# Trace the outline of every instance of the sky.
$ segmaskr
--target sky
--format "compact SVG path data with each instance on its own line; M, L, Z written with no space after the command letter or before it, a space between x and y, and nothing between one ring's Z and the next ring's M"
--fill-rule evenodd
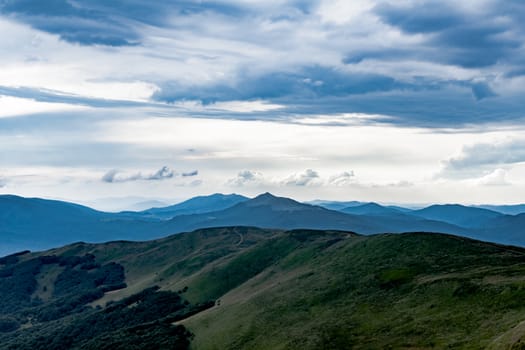
M242 0L154 0L0 0L0 192L32 197L57 198L87 203L106 198L161 199L170 202L217 192L254 196L266 191L300 200L322 199L376 201L384 203L525 203L525 4L520 0L466 0L462 1L386 0Z

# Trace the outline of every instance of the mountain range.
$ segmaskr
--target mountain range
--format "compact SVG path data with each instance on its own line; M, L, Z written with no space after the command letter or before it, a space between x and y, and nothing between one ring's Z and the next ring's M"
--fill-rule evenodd
M503 214L513 215L517 215L523 213L525 213L525 204L517 204L515 205L484 205L474 206L480 208L492 210Z
M101 242L118 239L129 239L133 240L148 239L171 233L168 229L163 229L158 223L139 220L122 215L97 211L87 207L62 201L47 200L36 198L26 198L8 195L0 196L0 254L4 254L19 250L29 249L34 250L41 250L78 241Z
M199 214L221 210L228 208L236 204L249 200L249 198L235 194L230 194L226 195L217 193L207 196L198 196L178 204L162 207L157 207L151 208L138 212L133 212L130 214L147 218L170 219L176 216L182 215Z
M525 246L525 214L507 215L494 210L458 205L434 205L421 209L414 210L406 208L380 205L376 203L348 202L320 202L316 205L298 202L288 198L278 197L266 193L251 199L236 194L226 195L219 194L197 197L175 205L135 212L106 213L73 203L5 195L0 197L0 256L22 250L40 250L79 241L90 242L102 242L114 240L144 240L157 238L172 234L203 228L233 226L249 226L276 229L305 229L346 230L365 234L415 232L441 232L494 242ZM339 210L327 209L336 206Z

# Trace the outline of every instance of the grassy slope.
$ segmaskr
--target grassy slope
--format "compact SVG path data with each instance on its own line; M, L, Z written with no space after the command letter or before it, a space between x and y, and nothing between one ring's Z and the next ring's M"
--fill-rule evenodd
M128 242L120 241L94 245L81 243L72 245L46 252L46 254L69 255L78 255L91 254L95 255L100 263L117 262L125 267L126 281L128 288L108 293L101 299L92 304L104 306L108 301L118 300L139 292L146 288L157 285L166 290L178 291L188 285L189 281L199 275L201 269L209 269L222 260L227 260L264 239L265 240L281 232L277 231L245 227L204 229L185 234L178 234L159 240L144 242ZM192 298L197 302L202 301L197 298Z
M308 236L309 241L296 243L295 248L264 269L260 274L221 297L221 305L184 321L185 325L196 334L193 344L193 349L334 349L357 348L374 349L387 347L400 348L478 348L493 345L505 348L505 337L499 337L525 319L525 251L482 243L450 236L422 234L388 235L368 237L352 237L333 234ZM275 240L272 249L277 245L290 246L290 234ZM224 266L225 271L237 267L234 261ZM523 326L520 334L514 334L513 342L523 337Z
M362 236L341 232L296 230L287 232L239 227L200 230L145 243L116 242L100 245L77 244L54 250L44 254L75 255L94 254L99 263L117 262L125 267L127 288L108 293L93 305L104 305L108 301L121 299L157 284L164 290L180 290L187 286L184 298L194 304L217 299L217 306L181 322L196 335L191 345L195 349L333 349L358 348L366 349L389 348L478 348L482 347L507 348L525 341L525 272L525 250L474 241L458 237L433 234L415 234ZM37 292L44 296L43 285L52 283L53 271L44 270L37 278L39 286Z

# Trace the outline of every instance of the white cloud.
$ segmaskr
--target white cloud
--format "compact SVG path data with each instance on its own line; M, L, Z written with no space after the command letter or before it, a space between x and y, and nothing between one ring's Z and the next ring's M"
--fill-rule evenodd
M322 182L318 173L312 169L308 169L304 171L305 172L292 174L281 182L283 185L290 186L321 186Z
M238 173L236 177L228 180L227 183L228 186L240 187L248 185L259 185L265 183L264 176L260 172L248 170L243 170Z
M24 115L42 113L59 112L76 111L87 110L87 107L58 103L54 103L40 102L33 100L0 95L0 118L8 117L12 117Z
M381 120L386 123L395 119L390 116L374 114L356 113L343 113L345 114L323 115L308 115L298 116L291 119L291 122L304 125L327 125L342 126L361 125L369 123L374 124L379 124L376 120Z
M115 169L109 171L101 177L101 181L108 183L114 183L136 181L142 180L145 181L155 181L169 179L173 178L177 174L167 166L164 166L152 174L145 175L139 172L134 174L129 175L123 174L119 171Z
M477 184L484 186L506 186L511 184L507 181L507 171L504 169L499 168L478 179L474 180L474 183Z
M239 101L219 102L212 104L208 108L221 110L226 111L242 113L259 112L264 112L277 110L282 108L285 106L270 103L266 101L256 100L258 101Z
M263 100L245 101L237 101L217 102L208 104L204 104L200 101L196 100L187 100L175 102L172 105L191 113L196 112L227 112L242 113L263 112L276 111L285 107L282 105L272 103Z
M65 42L58 37L0 16L0 32L5 33L0 40L0 87L27 88L37 92L45 89L59 95L131 101L148 102L144 107L89 108L13 96L0 96L0 155L10 190L30 195L58 193L68 197L134 193L143 194L190 196L202 191L215 192L238 186L249 192L272 188L294 197L324 197L392 200L402 198L429 201L446 196L459 201L471 195L464 179L480 189L473 196L486 202L492 198L519 199L522 178L515 169L525 162L522 121L517 120L507 129L488 124L472 129L437 130L394 126L401 120L387 115L373 103L369 114L361 111L359 102L371 96L367 92L351 100L331 92L339 84L330 80L330 73L383 76L401 84L398 94L402 98L406 84L428 81L428 88L439 97L444 89L460 100L466 97L455 92L471 90L468 82L486 81L501 96L514 96L518 111L525 84L524 76L509 78L505 73L521 64L518 59L485 67L462 67L435 61L419 50L428 38L428 34L408 34L393 26L384 24L372 12L375 5L386 1L360 1L326 0L307 4L308 10L303 11L290 1L223 0L249 12L235 19L213 10L165 13L168 22L161 25L134 25L142 45L123 47L86 46ZM199 180L177 178L172 181L134 181L130 179L163 178L167 175L129 170L107 174L107 180L120 181L118 187L100 183L100 175L110 169L154 169L160 164L176 164L186 170L199 169ZM342 100L346 110L331 112L331 100L305 115L295 109L300 99L316 102L326 96ZM293 75L294 88L311 92L288 100L280 95L282 87L270 79ZM495 2L487 0L478 6L471 6L475 1L469 0L469 5L447 2L474 16L489 12ZM407 58L375 56L358 58L366 51L410 50L415 48L418 53ZM432 119L432 109L414 97L405 104L415 104L405 122L421 116ZM173 87L173 105L150 101L153 96L170 83ZM476 106L488 106L492 115L506 115L494 101L482 100ZM302 73L304 68L328 67L320 75ZM456 106L443 99L436 102L454 112ZM41 113L53 115L22 118L1 118ZM229 120L245 113L254 121ZM512 184L501 189L485 185L506 182ZM357 63L345 64L344 59L355 54ZM405 107L391 102L393 114ZM259 97L252 97L249 90L263 89ZM444 118L443 125L456 123L453 117ZM438 178L432 176L440 170L440 164L445 169ZM249 83L262 77L261 86ZM227 102L229 90L236 98ZM360 178L346 168L349 163ZM501 35L517 35L511 29ZM210 99L201 103L202 95L208 95ZM240 169L258 169L244 171L231 178ZM382 98L389 94L381 92L375 96ZM499 15L496 21L510 20ZM424 3L404 0L404 4ZM396 7L400 1L387 1ZM487 121L501 122L497 117Z
M265 177L261 172L248 170L244 170L239 172L236 177L228 180L226 185L235 187L250 186L265 186L277 188L282 187L316 187L325 185L342 187L352 185L357 183L353 172L343 172L324 178L316 171L311 169L307 169L301 172L294 173L283 178L276 177L272 178Z
M351 1L341 0L334 0L330 1L322 1L317 11L317 12L323 21L334 23L338 25L348 24L349 23L358 21L362 23L364 17L374 17L369 14L370 9L374 7L375 3L373 1L365 0L355 0Z
M497 138L492 142L478 142L464 146L459 153L443 162L443 168L439 176L450 177L474 177L482 171L490 170L497 166L512 165L520 164L525 162L525 140L521 138L509 137L502 138Z
M348 186L356 183L355 175L353 171L346 171L339 174L333 175L328 178L328 185L340 186L341 187Z
M84 47L59 40L57 36L42 32L0 17L0 31L10 35L4 35L0 43L0 63L3 67L0 71L0 86L17 87L26 87L59 91L63 93L87 97L144 101L148 100L157 89L156 84L138 77L144 72L139 67L144 67L150 63L146 60L140 65L139 50L130 48L123 51L113 51L98 47Z

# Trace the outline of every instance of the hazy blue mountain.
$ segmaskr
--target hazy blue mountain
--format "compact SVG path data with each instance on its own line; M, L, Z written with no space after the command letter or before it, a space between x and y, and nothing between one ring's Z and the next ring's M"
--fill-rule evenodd
M409 232L442 232L508 244L525 245L525 215L509 216L488 210L454 205L434 206L408 213L371 203L349 208L354 213L345 213L299 202L265 193L253 199L235 195L215 195L195 198L171 207L173 209L159 208L148 214L138 213L106 213L83 206L65 202L13 196L0 196L0 255L22 250L39 250L79 241L92 242L102 242L114 240L139 240L150 239L201 228L232 226L244 226L285 229L305 228L310 229L334 229L352 231L364 234ZM224 209L211 211L222 206L230 206ZM170 219L163 219L169 216L178 215ZM194 214L179 214L187 211Z
M404 207L396 205L389 205L385 207L388 208L394 209L400 212L403 212L408 213L418 209L420 208L415 208L409 207L411 208L405 207Z
M101 212L84 206L60 201L21 197L3 194L0 198L0 253L7 253L15 251L28 249L32 250L48 248L77 241L98 242L120 239L145 239L164 234L171 233L168 228L139 220L121 217L117 214Z
M366 202L354 201L334 201L318 200L315 200L311 201L305 202L305 204L315 205L323 207L327 209L334 210L339 210L350 207L359 206L366 204Z
M479 229L479 236L481 239L514 245L525 246L525 213L521 214L515 215L501 215L487 221L484 227Z
M125 211L140 211L155 207L162 207L167 206L173 203L174 201L163 198L156 198L136 196L126 196L122 197L105 197L84 201L78 203L100 211L107 212L113 212L113 213Z
M349 208L359 207L370 204L374 204L379 205L373 202L349 201L338 201L316 200L305 202L303 203L307 204L316 205L332 210L347 212L351 213L351 210ZM420 209L422 206L409 205L411 206L406 207L395 205L380 205L381 206L385 208L389 208L397 210L399 212L410 212L416 209Z
M525 204L518 204L514 205L481 205L473 206L473 207L486 209L498 212L503 214L510 215L517 215L523 213L525 213Z
M168 206L169 204L165 202L157 200L146 200L148 201L143 201L135 203L131 205L127 208L127 210L132 211L143 211L147 210L151 208L159 208Z
M250 200L239 203L225 210L201 214L187 215L178 216L169 221L170 226L182 231L188 231L198 228L229 226L252 226L266 228L280 228L284 229L299 228L314 228L333 229L352 226L354 231L369 232L375 227L369 223L367 219L349 215L317 206L300 203L294 200L265 193Z
M233 194L224 195L224 194L217 193L206 196L198 196L177 204L171 206L151 208L140 212L139 214L143 216L164 219L169 219L179 215L199 214L204 213L222 210L234 206L234 205L250 199L241 195Z
M278 197L265 193L253 199L238 204L225 210L203 214L177 216L170 220L167 224L175 230L180 231L189 231L199 228L230 226L252 226L264 228L294 229L299 228L348 230L365 234L389 232L395 233L409 231L443 232L468 235L469 231L463 228L447 223L402 215L398 217L385 217L347 214L337 211L298 202L288 198Z
M418 210L412 211L410 215L415 215L427 219L441 221L464 227L475 228L485 227L489 221L498 217L502 216L502 214L497 212L486 209L470 207L454 204L448 204L446 205L434 205Z
M339 211L350 214L361 215L394 215L403 213L399 210L391 207L382 206L376 203L371 202L371 203L364 204L356 206L352 206L341 209Z

